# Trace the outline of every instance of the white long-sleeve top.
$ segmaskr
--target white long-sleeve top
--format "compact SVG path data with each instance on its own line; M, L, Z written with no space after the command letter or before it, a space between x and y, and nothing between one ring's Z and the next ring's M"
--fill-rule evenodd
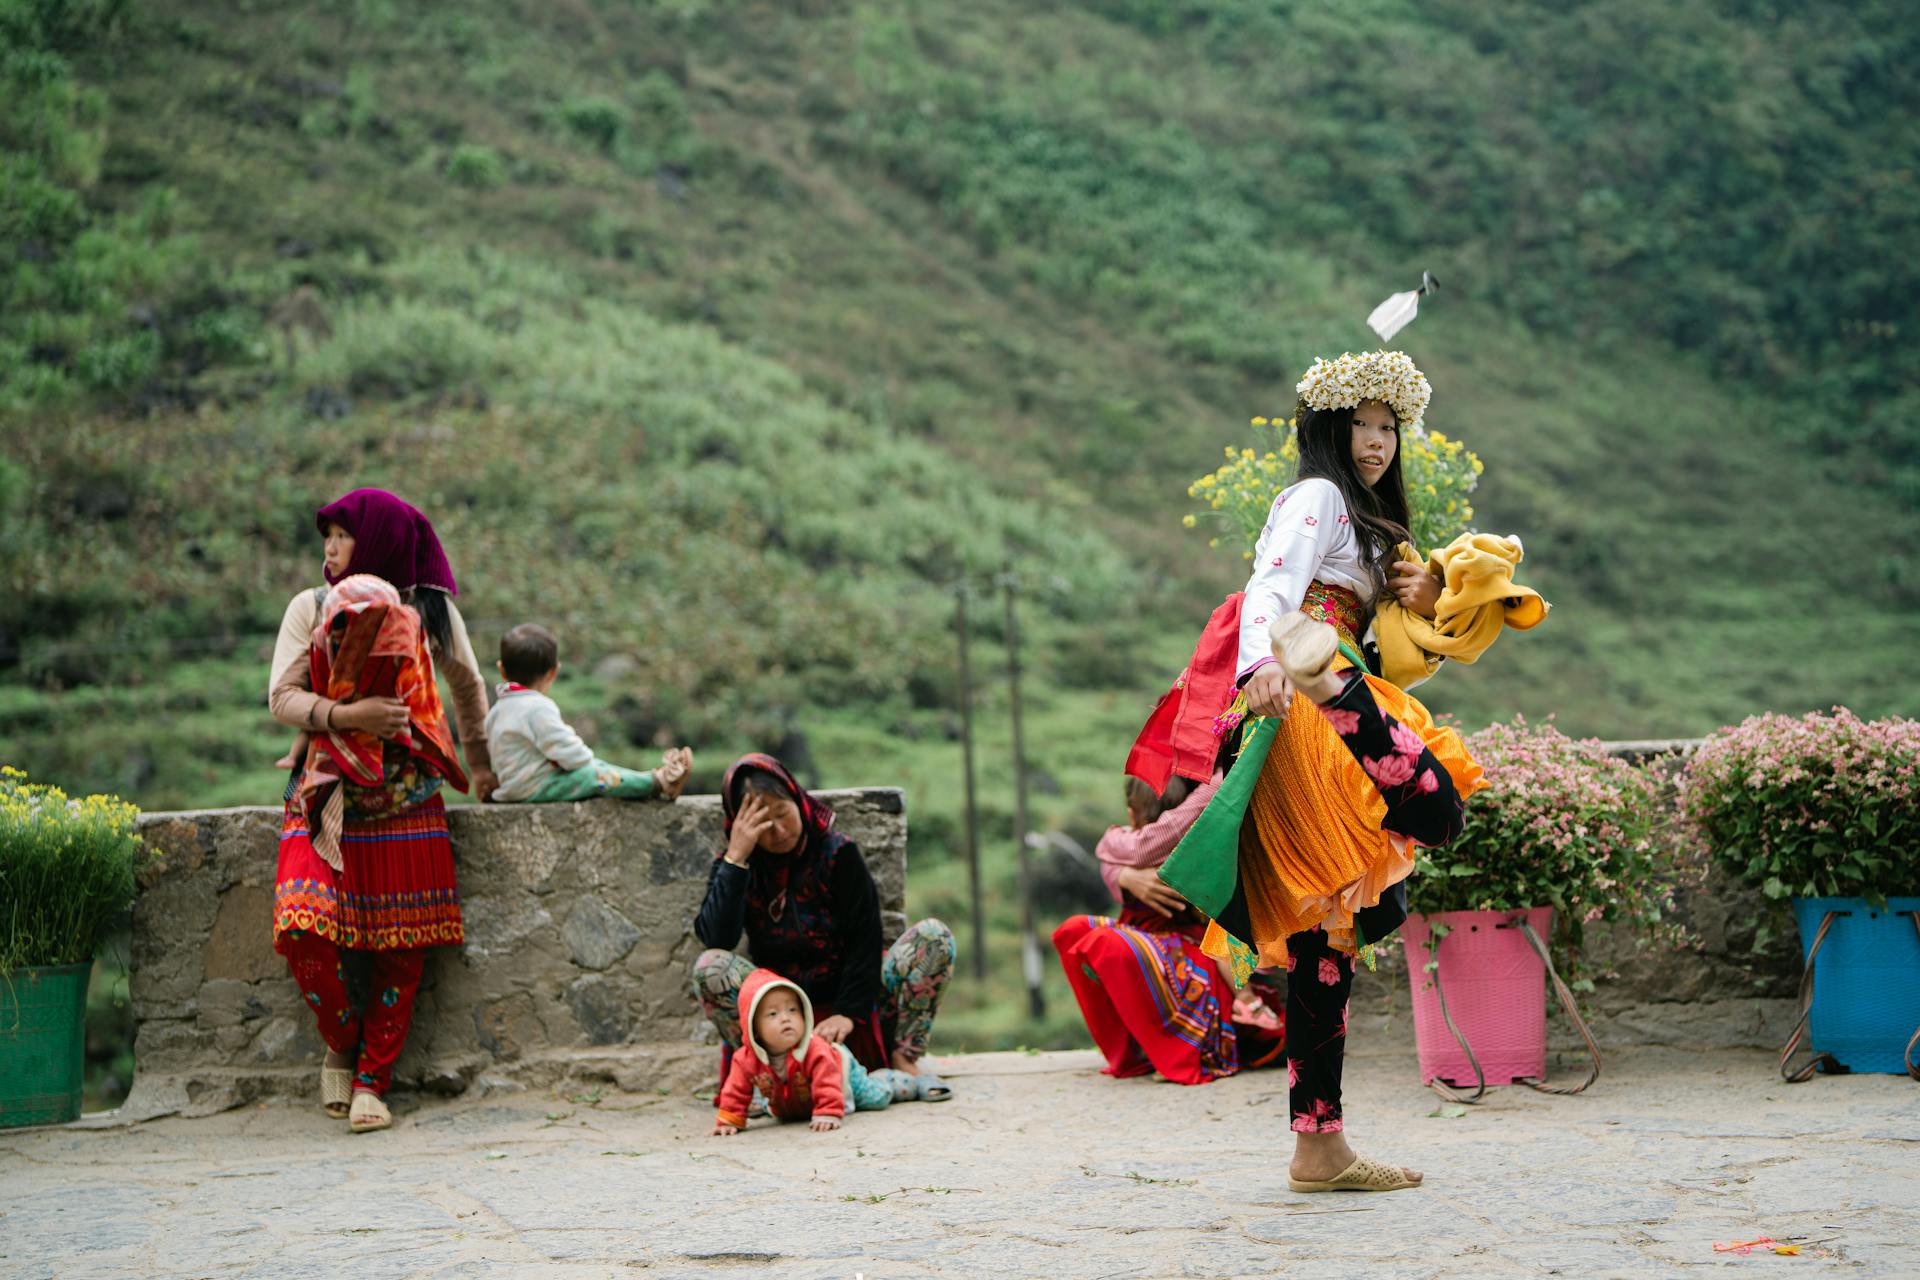
M531 689L504 684L497 686L495 703L485 718L485 731L493 768L500 782L492 798L499 803L528 800L551 775L583 768L594 760L594 753L564 720L556 703L550 697Z
M1300 608L1309 585L1315 580L1353 590L1365 605L1371 605L1377 589L1340 491L1331 480L1311 476L1288 487L1276 497L1256 547L1253 572L1247 584L1241 612L1236 672L1242 682L1257 667L1272 659L1271 624L1277 617Z

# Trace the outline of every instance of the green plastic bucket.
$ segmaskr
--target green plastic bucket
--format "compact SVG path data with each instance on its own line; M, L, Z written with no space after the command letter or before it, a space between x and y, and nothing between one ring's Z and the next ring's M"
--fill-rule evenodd
M25 967L0 975L0 1128L68 1122L78 1118L81 1109L84 1066L85 1008L91 963L63 966Z

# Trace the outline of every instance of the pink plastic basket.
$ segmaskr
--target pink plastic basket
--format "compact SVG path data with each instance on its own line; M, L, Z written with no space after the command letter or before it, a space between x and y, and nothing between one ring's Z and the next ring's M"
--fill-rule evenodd
M1456 1086L1470 1087L1476 1082L1474 1069L1447 1026L1427 963L1436 957L1449 1012L1480 1063L1488 1085L1509 1084L1520 1078L1544 1080L1546 1059L1545 1008L1545 965L1518 927L1499 927L1524 917L1544 941L1551 926L1552 908L1542 907L1524 911L1468 911L1409 916L1402 927L1412 992L1413 1018L1423 1085L1437 1078ZM1432 958L1427 950L1431 921L1449 929Z

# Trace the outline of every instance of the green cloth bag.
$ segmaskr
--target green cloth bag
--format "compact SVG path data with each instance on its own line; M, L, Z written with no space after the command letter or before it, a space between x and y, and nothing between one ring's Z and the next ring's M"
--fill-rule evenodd
M1159 877L1210 919L1217 919L1225 910L1237 888L1240 833L1251 795L1277 733L1279 722L1267 716L1255 719L1238 754L1221 785L1194 824L1159 869Z
M1161 879L1212 920L1217 920L1230 902L1237 887L1240 832L1253 790L1278 733L1278 719L1258 716L1247 730L1240 750L1219 789L1158 872ZM1343 640L1339 650L1361 671L1367 670L1363 656Z

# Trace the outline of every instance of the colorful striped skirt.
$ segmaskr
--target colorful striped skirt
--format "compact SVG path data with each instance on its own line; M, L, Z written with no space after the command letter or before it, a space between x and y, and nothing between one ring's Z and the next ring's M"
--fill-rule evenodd
M1235 1074L1239 1067L1235 1032L1230 1019L1234 991L1212 960L1201 953L1196 940L1174 931L1156 932L1120 923L1106 916L1070 916L1052 936L1090 1033L1107 1061L1104 1073L1123 1077L1157 1070L1170 1081L1192 1085Z
M296 803L287 806L279 844L273 926L276 951L284 934L300 930L326 938L343 948L372 951L409 950L462 943L464 935L449 830L443 801L437 795L394 817L346 822L341 843L342 870L336 873L315 851L309 838L306 814Z

